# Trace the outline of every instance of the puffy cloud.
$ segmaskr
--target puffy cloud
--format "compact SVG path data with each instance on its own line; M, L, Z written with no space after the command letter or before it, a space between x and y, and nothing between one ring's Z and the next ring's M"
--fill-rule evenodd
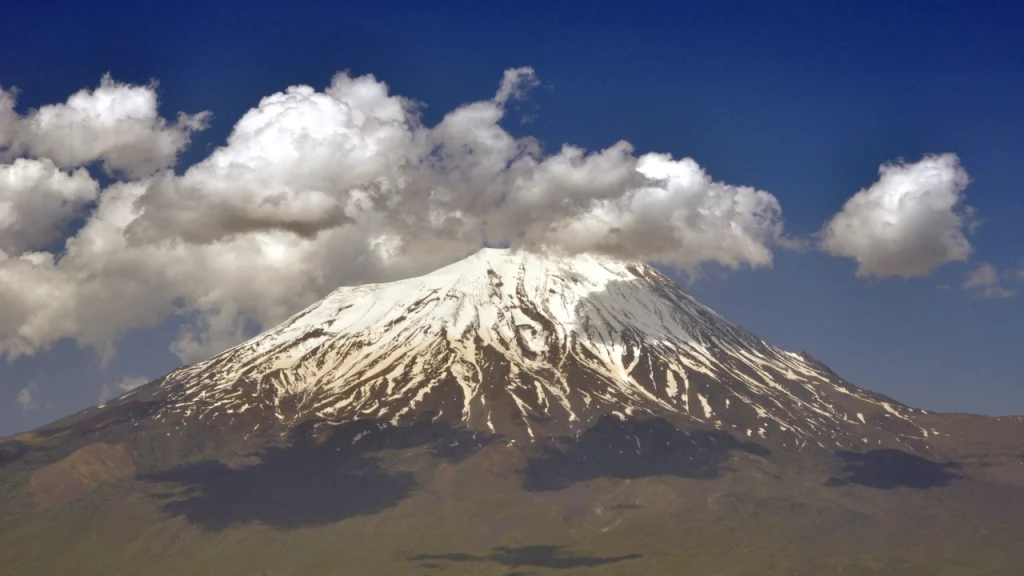
M173 236L192 242L210 242L234 234L273 229L285 230L308 236L325 229L336 228L351 219L346 213L347 198L353 191L379 185L384 178L393 178L412 146L410 104L402 98L388 95L386 86L369 76L354 79L340 73L324 93L307 86L296 86L267 97L238 121L225 145L180 177L169 175L154 180L140 202L145 212L130 231L136 238L148 240Z
M22 154L49 159L62 168L82 166L99 160L108 173L122 173L131 177L144 177L175 164L178 154L189 143L191 134L206 127L210 116L207 111L192 115L179 113L176 122L171 123L159 115L156 85L139 86L115 82L109 74L102 77L99 87L93 90L84 89L70 96L65 103L46 105L20 118L14 110L16 93L0 89L0 153L10 157Z
M98 205L83 228L67 242L66 252L59 258L47 253L30 253L0 262L0 348L9 358L32 353L63 338L73 338L81 344L103 349L127 331L155 326L174 314L184 315L191 323L174 347L184 360L197 360L252 334L240 328L273 325L342 284L363 281L386 280L437 267L451 254L425 254L420 261L403 255L387 259L371 223L328 230L314 239L276 230L254 232L211 243L193 244L180 241L130 244L125 230L141 215L136 201L147 191L147 182L121 183L103 191Z
M676 161L666 154L651 153L636 159L635 172L644 178L644 185L611 196L592 199L587 209L578 211L566 218L528 228L527 239L570 252L598 251L626 258L656 261L692 270L702 262L713 261L730 267L770 265L773 257L769 246L782 236L781 208L775 197L768 193L748 187L739 187L713 181L696 162L689 158ZM560 193L549 197L556 202L564 197L564 187L559 188Z
M945 263L966 260L972 249L965 234L972 226L973 210L964 204L964 191L971 180L954 153L923 157L918 163L883 164L879 169L880 179L871 186L856 193L820 232L820 246L831 255L853 258L858 262L857 276L892 276L912 277L926 275Z
M84 205L97 197L99 186L83 168L70 173L61 172L50 160L17 159L12 164L0 165L0 250L14 257L26 251L43 248L60 237L63 225L80 213Z
M38 384L34 382L20 390L16 398L16 400L20 407L22 412L34 411L39 409L40 405L36 397L38 390Z
M571 252L602 252L629 258L656 260L692 270L706 261L733 267L770 265L772 244L783 241L780 207L770 193L714 181L694 160L653 153L638 156L626 141L592 153L570 145L546 156L535 139L514 137L500 126L508 100L522 97L538 82L531 68L507 70L494 96L453 109L435 126L422 125L416 106L373 77L338 74L324 91L298 85L266 97L238 121L225 144L180 175L166 172L108 187L61 255L28 251L0 261L0 355L30 354L65 337L102 350L130 330L154 326L175 315L185 323L172 348L184 361L200 360L284 319L341 285L391 280L423 273L469 254L486 243Z
M995 266L987 263L983 263L978 266L969 273L961 286L965 290L972 291L980 297L985 298L994 299L1011 297L1016 294L1014 291L1004 288L1001 284L1002 277L1010 274L1001 274Z

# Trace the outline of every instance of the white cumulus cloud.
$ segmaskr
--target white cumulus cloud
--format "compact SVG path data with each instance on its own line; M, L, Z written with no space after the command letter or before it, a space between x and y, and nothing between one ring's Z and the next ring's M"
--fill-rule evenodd
M879 180L869 187L856 193L820 232L821 248L832 255L853 258L858 264L857 275L883 277L891 276L912 277L926 275L947 262L966 260L972 249L966 235L972 224L972 209L964 204L964 191L971 180L955 154L929 155L915 163L883 164L879 170Z
M70 173L61 172L50 160L17 159L11 164L0 164L0 250L10 256L17 256L27 251L42 248L61 237L63 226L80 213L85 204L96 199L99 189L98 183L82 168Z
M650 153L637 158L633 170L641 179L640 185L606 197L589 198L585 208L573 211L565 218L537 225L538 220L527 227L526 239L571 252L598 251L627 258L655 261L692 270L702 262L714 261L730 267L771 265L772 259L771 245L782 238L781 206L773 195L750 187L736 186L713 181L697 163L689 158L674 161L669 155ZM549 196L555 211L565 196L560 193Z
M530 67L507 70L493 96L452 109L435 127L422 124L416 105L371 75L355 77L340 72L324 90L297 85L263 98L236 123L226 143L182 173L150 171L168 161L138 163L137 178L116 183L101 191L82 228L68 239L63 253L16 251L0 263L0 355L31 354L65 337L104 350L130 330L155 326L175 315L185 322L172 348L186 362L203 358L277 323L341 285L390 280L423 273L464 256L489 243L539 250L604 253L672 264L692 271L707 261L733 267L771 265L773 245L783 242L780 204L769 192L715 181L694 160L657 153L636 154L631 144L621 141L596 152L569 145L546 155L533 137L516 138L501 126L508 100L525 97L538 80ZM156 123L164 130L188 131L189 121L173 125Z
M97 88L81 90L70 96L65 103L46 105L20 116L14 111L16 92L0 90L0 157L23 155L49 159L61 168L77 167L99 161L108 173L122 173L131 177L144 177L175 164L179 152L189 144L191 133L205 128L210 116L207 111L192 115L180 113L176 122L169 122L159 115L155 84L140 86L116 82L106 74Z
M387 87L370 76L354 78L339 73L329 88L321 93L308 86L294 86L267 97L238 121L225 145L180 177L170 175L153 180L139 203L145 214L133 224L132 233L143 239L178 237L189 242L209 242L234 234L273 229L278 229L308 235L339 226L352 218L345 212L351 192L377 186L397 175L400 164L407 162L412 143L410 104L402 98L387 94Z

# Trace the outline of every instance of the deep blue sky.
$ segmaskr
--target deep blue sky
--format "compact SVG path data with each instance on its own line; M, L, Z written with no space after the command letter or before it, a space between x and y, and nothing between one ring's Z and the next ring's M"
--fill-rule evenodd
M1017 2L781 2L667 3L535 2L497 3L308 2L290 3L252 1L241 3L6 3L0 23L0 85L20 88L19 110L63 100L79 88L94 87L104 71L133 84L159 79L163 115L211 109L216 117L210 129L196 136L179 170L222 143L236 120L262 97L302 82L322 89L337 70L375 74L397 93L425 102L428 125L459 104L491 96L505 67L534 66L543 84L519 109L536 118L530 123L507 122L509 131L537 136L550 151L567 142L595 150L626 138L641 152L658 151L693 157L717 180L763 188L779 197L790 233L812 235L854 192L875 182L879 164L902 157L915 162L925 153L956 152L973 179L966 196L985 222L971 238L976 251L970 264L951 264L923 280L867 280L854 278L854 263L818 254L778 253L774 268L710 276L689 288L699 299L773 343L817 356L853 383L928 409L996 414L1024 413L1024 307L1021 297L979 301L958 288L970 266L983 261L1010 269L1024 256L1024 8ZM127 336L114 363L102 370L92 353L66 343L35 357L0 366L0 435L38 425L95 402L101 385L129 376L157 377L177 364L166 348L175 327ZM19 389L37 381L41 408L23 413L14 401Z

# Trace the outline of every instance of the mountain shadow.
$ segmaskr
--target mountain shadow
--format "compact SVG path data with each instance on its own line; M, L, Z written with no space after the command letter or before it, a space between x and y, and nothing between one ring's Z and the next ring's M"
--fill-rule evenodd
M560 490L577 483L601 477L626 478L632 479L661 475L706 479L719 477L723 472L723 465L735 450L766 457L772 453L769 449L751 442L742 442L727 433L718 430L682 432L663 418L621 420L611 415L605 416L575 439L563 438L551 445L542 447L538 456L530 459L525 467L523 485L525 490L534 492Z
M845 462L840 476L829 478L827 486L843 486L853 484L879 489L892 489L902 487L918 489L925 489L945 486L963 476L953 471L960 469L960 465L954 462L934 462L909 453L893 449L881 449L860 453L849 451L842 451L835 454Z
M637 554L609 557L576 556L569 553L564 546L541 545L518 547L501 547L495 548L485 555L475 555L463 553L421 554L408 557L412 561L444 561L464 563L471 562L487 562L499 564L508 568L531 567L555 569L591 568L639 558L643 555Z
M272 447L257 455L258 463L235 468L217 460L188 464L139 478L146 481L174 483L186 487L184 492L162 506L164 513L184 516L191 522L210 530L222 530L237 524L260 522L276 527L289 528L330 524L353 516L373 514L397 504L408 496L416 483L412 473L390 471L382 466L380 457L373 454L385 450L424 448L436 457L451 463L462 460L493 439L478 432L432 423L429 414L412 426L392 427L365 420L335 426L313 421L296 428L287 445Z

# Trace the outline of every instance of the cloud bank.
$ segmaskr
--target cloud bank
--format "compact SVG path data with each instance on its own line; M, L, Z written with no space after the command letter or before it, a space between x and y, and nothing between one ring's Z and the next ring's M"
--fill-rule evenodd
M225 144L181 174L173 170L178 154L208 121L209 113L179 114L174 123L159 115L156 85L130 86L105 77L97 89L79 91L65 102L18 115L14 90L0 91L0 148L7 163L0 166L0 219L9 219L0 236L0 353L9 357L34 353L65 337L108 352L121 335L177 317L183 326L172 348L186 362L202 358L280 321L340 285L395 279L429 271L489 244L572 253L595 252L664 263L692 271L711 261L730 267L771 265L772 246L784 240L780 203L766 191L714 181L694 160L656 153L638 155L627 141L593 152L569 145L546 155L535 138L515 138L501 126L508 101L524 97L538 82L532 68L507 69L494 96L453 109L435 126L423 126L415 101L394 94L377 78L339 73L323 91L299 85L265 97L236 123ZM101 190L82 167L95 163L122 179ZM67 238L63 250L45 250L84 209L84 224Z
M925 156L917 163L884 164L879 169L879 180L871 186L856 193L820 232L820 246L828 254L856 259L858 276L900 276L906 278L926 275L946 263L965 260L973 250L966 236L973 224L973 210L964 204L964 191L971 180L955 154Z

